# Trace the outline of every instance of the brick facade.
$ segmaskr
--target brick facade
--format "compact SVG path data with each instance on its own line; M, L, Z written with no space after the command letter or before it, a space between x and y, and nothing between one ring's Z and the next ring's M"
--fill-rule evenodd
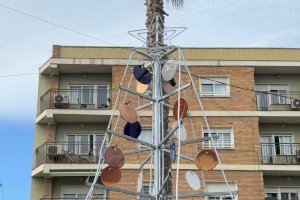
M59 58L60 56L60 46L58 45L53 45L52 52L52 58Z
M191 67L190 72L194 75L193 77L198 93L200 82L199 78L194 76L227 76L229 79L229 83L240 87L230 87L230 96L217 98L211 97L201 98L205 111L256 111L257 109L255 92L251 91L255 89L254 74L254 67L238 67L228 66L226 67ZM234 147L231 149L222 149L218 150L222 163L226 165L238 165L241 167L251 165L251 166L260 164L259 117L237 117L229 113L227 117L208 117L209 125L213 128L232 128L234 140ZM264 192L263 173L259 171L240 171L225 171L229 182L237 184L238 194L240 200L264 200ZM193 127L188 119L183 120L183 124L187 131L187 141L204 135L203 130L206 127L203 118L198 116L193 116L192 121ZM140 171L134 170L122 169L122 181L116 186L136 192L137 178ZM111 95L112 105L114 105L118 91L120 82L124 71L124 66L112 66L112 88ZM191 87L181 94L188 101L189 111L201 111L197 100ZM135 143L114 136L111 146L116 144L124 151L134 150L139 146ZM220 183L224 181L220 171L204 172L205 181L208 183ZM180 189L179 193L183 194L195 192L190 189L185 180L185 171L181 170L179 179ZM42 187L45 198L52 198L52 185L55 185L51 178L45 178ZM141 153L137 155L126 156L126 164L140 164L140 159L142 160L148 157L149 153ZM46 142L56 142L56 124L49 124ZM197 155L196 147L193 143L192 145L187 145L182 149L182 153L193 158ZM136 81L129 71L126 75L123 83L123 87L127 87L130 80L132 81L129 87L134 89L136 86ZM143 99L139 99L134 95L128 95L125 101L130 101L137 106L149 102ZM59 89L59 75L51 75L49 84L51 89ZM119 193L111 192L110 199L136 199L135 197ZM151 126L152 120L151 116L146 116L139 119L142 127L147 128ZM122 133L126 123L121 117L115 130ZM60 57L60 46L55 45L53 48L52 57L56 58ZM181 159L181 164L190 164L189 167L196 167L193 162ZM144 180L149 180L149 170L144 169ZM123 101L125 92L121 92L117 106ZM183 84L188 84L188 77L185 73L183 76ZM172 181L173 187L175 187L175 169L173 170ZM169 128L174 120L171 111L170 114ZM170 104L174 105L176 97L170 98ZM116 122L116 116L113 120L112 126L113 128ZM198 146L204 148L203 143L199 143ZM201 172L197 169L196 173L200 176ZM189 198L192 199L199 199L204 200L204 198ZM175 77L178 84L178 77ZM152 110L148 107L147 111ZM247 87L248 91L243 89Z
M43 188L44 198L47 199L51 199L52 197L52 187L53 179L51 178L44 178Z

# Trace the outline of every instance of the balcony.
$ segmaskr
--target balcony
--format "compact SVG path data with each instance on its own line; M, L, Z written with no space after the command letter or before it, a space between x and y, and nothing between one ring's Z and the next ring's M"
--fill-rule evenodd
M261 146L261 158L262 164L271 165L300 165L300 143L262 143Z
M300 92L288 92L284 90L278 90L280 91L262 92L257 92L256 96L257 102L257 106L259 111L300 111L300 106L295 106L295 101L299 101L300 99Z
M105 86L105 89L100 88L96 89L81 89L77 90L71 89L49 90L44 94L40 97L40 105L39 114L43 112L44 110L49 109L67 109L90 110L106 110L110 109L110 92Z
M94 164L98 163L100 147L101 147L101 143L91 142L82 143L84 142L77 143L79 142L72 143L68 142L69 143L45 143L36 149L36 168L42 164L48 163L67 164Z

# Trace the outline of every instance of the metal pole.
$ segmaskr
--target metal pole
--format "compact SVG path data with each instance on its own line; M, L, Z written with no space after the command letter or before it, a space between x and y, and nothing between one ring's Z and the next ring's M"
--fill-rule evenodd
M161 181L160 183L161 177L161 153L160 148L158 148L159 143L160 145L161 139L161 122L160 124L161 118L161 102L160 104L159 100L161 97L160 78L161 80L161 62L160 58L157 58L154 63L153 78L153 97L155 101L153 108L153 118L152 116L153 124L154 144L157 147L154 151L154 192L153 196L155 196L157 200L160 189Z

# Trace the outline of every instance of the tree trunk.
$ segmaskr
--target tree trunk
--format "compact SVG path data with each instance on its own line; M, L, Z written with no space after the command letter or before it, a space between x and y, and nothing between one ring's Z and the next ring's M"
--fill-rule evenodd
M164 42L163 29L164 31L164 20L165 18L163 10L164 8L164 1L162 0L146 0L147 9L147 13L146 26L148 30L147 39L147 46L150 47L157 46L162 46ZM163 112L163 122L164 126L162 127L163 129L164 135L165 137L168 133L168 125L169 119L168 121L169 109L166 107L164 107ZM164 153L164 173L165 177L169 172L169 169L171 169L171 161L169 153ZM171 173L170 176L163 191L163 194L171 195L172 193L172 182ZM159 30L154 29L156 28L153 22L155 21L155 18L156 12L159 16ZM159 41L155 41L156 39L156 31L159 31L158 40ZM167 98L166 103L168 103L168 99Z
M147 45L148 47L152 47L156 45L156 42L159 42L161 44L163 44L164 40L163 32L164 28L164 19L165 19L163 11L164 5L164 0L146 0L147 10L146 17L146 26L148 30L147 39ZM155 16L156 12L159 16L159 37L158 41L155 40L156 36L156 31L155 23L153 23L155 20Z

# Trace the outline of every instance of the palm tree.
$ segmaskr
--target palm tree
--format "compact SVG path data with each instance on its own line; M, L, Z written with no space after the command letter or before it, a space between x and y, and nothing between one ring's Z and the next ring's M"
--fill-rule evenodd
M147 6L146 19L146 26L148 30L147 46L153 46L153 45L155 41L155 33L151 32L153 31L153 26L152 28L154 18L156 13L160 16L158 17L162 20L159 20L161 30L159 36L159 40L160 44L163 44L163 34L162 34L164 27L164 23L165 15L169 15L168 14L164 12L164 0L144 0L146 1L145 4ZM176 8L179 8L183 6L184 0L166 0L169 2Z
M165 15L169 15L168 14L164 12L164 0L146 0L145 6L146 5L147 6L146 21L146 26L148 30L147 41L147 46L150 47L157 45L163 45L164 41L163 31L165 26L164 24L165 22ZM169 122L168 118L169 112L168 108L164 107L163 113L164 119L163 117L164 124L163 131L165 135L166 136L168 132L168 122ZM169 173L169 168L170 170L172 162L171 164L170 156L168 153L164 153L164 173L165 175ZM171 195L172 193L172 178L170 174L170 176L163 191L164 196L165 195ZM159 21L159 30L155 30L159 33L158 37L158 41L157 42L155 38L156 34L154 30L153 23L156 14L158 14L160 20ZM184 0L166 0L169 2L176 8L179 8L183 6ZM168 100L165 101L168 103Z

